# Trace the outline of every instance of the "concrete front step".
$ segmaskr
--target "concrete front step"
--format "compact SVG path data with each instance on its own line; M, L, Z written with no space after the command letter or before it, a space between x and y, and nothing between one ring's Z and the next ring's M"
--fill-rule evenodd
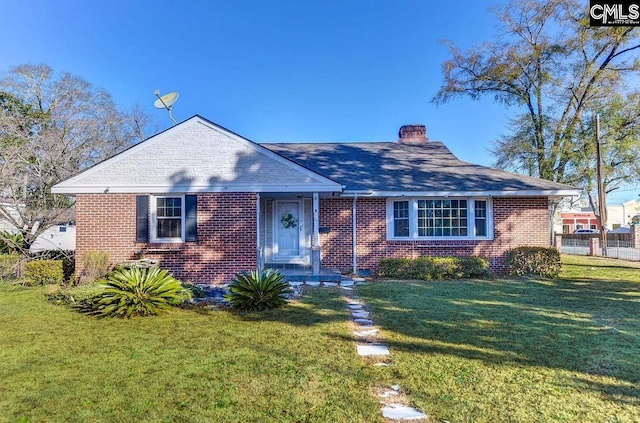
M340 283L342 279L340 272L324 271L319 274L314 274L310 272L305 271L293 270L285 270L280 272L285 275L285 280L292 282L302 281L303 282L307 281L320 282L331 282Z
M340 282L319 281L307 280L300 281L286 280L289 285L293 287L299 287L303 285L318 287L318 286L342 288L346 291L350 291L354 290L350 287L341 286Z

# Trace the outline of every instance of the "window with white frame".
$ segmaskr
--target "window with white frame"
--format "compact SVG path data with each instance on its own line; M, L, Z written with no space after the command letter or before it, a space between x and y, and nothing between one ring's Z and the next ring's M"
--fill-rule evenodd
M487 237L487 200L474 200L475 227L475 237Z
M184 200L183 196L166 196L161 197L154 197L155 203L152 209L152 240L157 241L181 241L184 237Z
M409 201L395 201L393 204L393 237L408 237L410 228L409 219Z
M491 201L486 198L413 198L409 199L388 200L388 239L488 239L492 237L491 220Z
M418 216L417 220L418 230L418 237L433 237L468 236L467 200L429 199L417 199L417 208Z

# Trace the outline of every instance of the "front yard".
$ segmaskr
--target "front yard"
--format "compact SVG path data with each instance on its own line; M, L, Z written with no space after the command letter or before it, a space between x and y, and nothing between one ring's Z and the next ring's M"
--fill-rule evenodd
M640 268L618 261L585 257L565 256L562 279L554 281L512 280L419 283L405 282L369 284L358 291L370 306L394 357L395 367L386 377L406 388L412 400L429 415L453 422L496 422L500 421L531 422L561 421L574 422L640 422Z
M200 314L194 311L178 310L171 314L153 318L113 319L98 320L46 302L43 295L44 288L16 288L0 284L0 422L44 422L129 422L134 421L163 422L200 421L223 422L300 422L373 422L381 420L377 399L369 394L374 378L373 372L355 353L354 343L349 340L348 313L340 292L332 290L315 290L308 298L284 310L242 317L226 312L211 312Z
M46 302L42 293L48 288L19 288L0 282L0 421L15 422L65 421L148 422L212 421L221 422L382 422L378 400L373 394L381 384L399 384L413 402L436 421L465 422L547 422L640 422L640 265L632 268L620 261L566 256L561 280L511 280L372 283L357 288L360 295L369 306L393 357L391 367L373 367L357 355L348 312L340 289L311 289L308 296L279 311L242 315L218 311L179 310L163 317L98 320Z

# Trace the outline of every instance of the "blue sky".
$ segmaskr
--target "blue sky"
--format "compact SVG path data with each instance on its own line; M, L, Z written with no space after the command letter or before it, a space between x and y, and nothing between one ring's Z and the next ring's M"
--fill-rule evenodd
M162 129L172 124L164 112L153 108L153 90L180 92L173 114L180 121L197 113L256 142L325 141L395 141L400 126L409 123L425 123L430 139L443 141L460 159L489 166L493 160L487 150L506 129L507 119L513 112L487 99L476 101L458 99L437 107L430 102L442 82L441 64L449 57L442 39L452 39L460 46L467 47L492 37L496 30L495 18L488 10L488 2L472 0L439 2L425 1L199 1L195 2L161 1L113 1L109 2L36 0L6 2L2 6L0 72L22 63L46 63L58 71L69 71L111 92L119 105L126 107L140 101L153 114ZM638 189L610 196L610 203L638 197Z

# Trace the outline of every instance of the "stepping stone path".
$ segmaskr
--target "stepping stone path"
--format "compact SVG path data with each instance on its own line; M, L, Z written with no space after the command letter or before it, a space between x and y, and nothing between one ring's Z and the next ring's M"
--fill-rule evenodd
M379 358L380 362L375 363L374 366L390 366L390 352L388 346L376 339L380 329L375 328L369 312L365 310L365 304L360 301L351 288L345 287L343 281L342 288L346 290L346 294L349 299L348 306L356 327L353 333L357 341L357 351L360 356L367 357ZM406 405L406 396L401 395L401 387L398 385L393 385L389 389L385 389L379 396L382 407L381 411L384 418L393 421L427 421L428 416L419 409ZM363 283L365 279L352 278L355 284Z
M422 420L427 418L427 415L415 408L408 406L391 404L384 407L382 410L383 417L388 419L399 420Z
M357 348L358 354L362 356L386 356L390 354L387 346L382 344L368 344L366 345L358 345Z
M339 287L344 290L349 300L348 306L356 327L353 333L357 341L357 351L360 356L367 357L379 358L379 362L372 364L379 367L391 366L389 347L375 338L379 335L379 329L375 327L369 312L365 310L365 304L360 301L354 291L354 285L360 285L365 283L365 278L344 279L339 282L330 282L308 281L304 282L290 281L289 285L295 290L294 298L300 295L303 285L315 287ZM384 418L394 421L426 421L429 417L420 410L406 405L406 396L401 395L401 387L393 384L390 389L386 389L378 395L382 406L381 412Z

